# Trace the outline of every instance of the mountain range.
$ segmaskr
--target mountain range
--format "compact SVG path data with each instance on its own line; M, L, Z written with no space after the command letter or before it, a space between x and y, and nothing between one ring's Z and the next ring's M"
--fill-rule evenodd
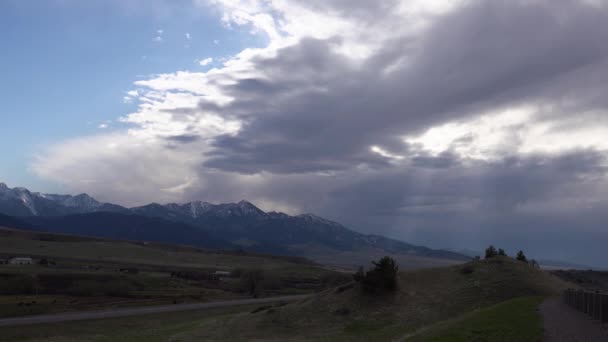
M118 239L175 243L213 249L237 249L276 254L305 256L315 260L322 254L331 261L341 255L343 259L352 259L353 253L367 253L371 255L387 254L413 258L419 261L425 259L438 259L456 261L468 260L469 256L446 250L437 250L375 235L362 234L349 229L340 224L312 214L305 214L293 216L278 212L266 212L245 200L236 203L214 204L199 201L183 204L172 203L163 205L154 203L139 207L127 208L111 203L102 203L86 194L72 196L32 192L25 188L9 188L6 184L0 183L0 215L0 224L23 229Z

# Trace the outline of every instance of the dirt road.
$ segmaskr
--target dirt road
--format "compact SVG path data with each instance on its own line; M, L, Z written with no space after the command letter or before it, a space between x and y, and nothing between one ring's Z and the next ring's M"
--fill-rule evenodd
M179 311L200 310L241 305L258 304L262 304L285 301L284 302L301 300L308 297L308 295L299 295L295 296L286 296L250 299L210 302L206 303L188 304L180 304L160 306L110 310L104 311L78 312L47 315L41 315L0 319L0 327L46 323L52 323L69 321L88 320L122 317L149 314L175 312Z
M583 313L579 312L565 304L560 298L549 298L542 303L539 308L541 314L543 318L545 331L544 338L544 342L604 342L608 341L608 332L607 327L593 320Z

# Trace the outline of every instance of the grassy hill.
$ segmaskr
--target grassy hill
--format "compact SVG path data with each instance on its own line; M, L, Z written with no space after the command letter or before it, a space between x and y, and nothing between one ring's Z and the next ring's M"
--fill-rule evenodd
M312 298L282 307L270 308L254 313L245 313L220 321L210 322L190 334L185 340L207 339L228 340L326 340L333 341L364 340L377 341L399 339L415 334L417 329L516 298L534 296L541 297L554 295L567 285L550 274L523 263L501 256L489 260L473 261L465 265L401 272L399 276L400 290L392 295L373 297L361 294L357 287L328 290Z

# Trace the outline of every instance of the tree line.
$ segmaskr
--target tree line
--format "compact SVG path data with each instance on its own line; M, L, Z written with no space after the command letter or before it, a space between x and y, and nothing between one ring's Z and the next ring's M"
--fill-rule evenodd
M485 250L485 259L490 259L499 256L508 257L505 251L501 248L497 248L491 245ZM515 257L516 260L525 263L529 264L535 267L540 267L537 261L533 259L529 260L527 258L522 250L519 250Z

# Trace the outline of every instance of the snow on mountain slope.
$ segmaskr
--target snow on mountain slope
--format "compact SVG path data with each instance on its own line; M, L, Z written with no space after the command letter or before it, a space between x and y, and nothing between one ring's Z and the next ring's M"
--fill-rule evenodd
M0 213L13 216L58 216L70 214L86 213L102 211L128 211L127 209L114 204L100 203L90 196L86 194L82 194L74 196L68 195L46 194L36 192L32 192L25 188L18 187L10 189L5 183L0 183Z

